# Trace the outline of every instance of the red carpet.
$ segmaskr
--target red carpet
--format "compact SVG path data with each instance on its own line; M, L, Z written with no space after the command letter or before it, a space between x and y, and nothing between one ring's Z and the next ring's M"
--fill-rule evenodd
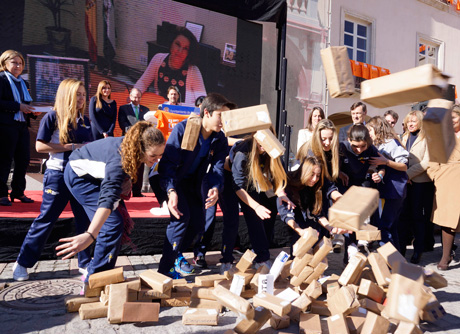
M42 201L42 191L25 191L25 195L31 198L36 202L29 204L22 203L16 200L11 207L0 206L0 218L36 218L39 214ZM168 216L154 216L150 213L150 209L154 207L159 207L157 200L153 193L145 193L145 197L134 197L125 202L131 218L151 218L170 217ZM60 218L72 218L73 214L69 203L60 216ZM218 210L217 215L221 216L222 214L219 207Z

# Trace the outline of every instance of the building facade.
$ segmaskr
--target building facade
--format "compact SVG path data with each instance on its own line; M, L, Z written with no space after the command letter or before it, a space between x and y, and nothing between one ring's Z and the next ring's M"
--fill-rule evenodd
M311 109L317 105L321 106L329 117L339 124L345 120L339 117L340 113L346 113L354 102L359 101L359 92L348 98L331 99L328 95L324 72L320 57L320 50L329 46L348 46L350 59L388 69L393 73L428 63L433 64L451 76L450 83L456 86L460 85L460 67L457 63L457 56L460 52L460 44L458 40L460 33L460 0L388 0L384 1L352 0L288 0L288 23L287 36L288 77L287 96L288 124L294 125L291 140L291 151L296 152L297 131L305 126ZM392 107L401 116L397 126L397 132L402 132L401 121L411 108L411 104ZM388 109L379 109L369 106L368 111L369 116L382 115Z

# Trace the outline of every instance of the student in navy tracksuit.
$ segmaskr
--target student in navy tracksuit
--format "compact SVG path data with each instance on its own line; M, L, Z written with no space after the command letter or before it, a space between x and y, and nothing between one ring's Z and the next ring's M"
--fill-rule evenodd
M88 276L94 273L114 268L121 245L121 240L124 228L122 216L117 208L121 195L130 195L131 187L131 179L136 181L137 173L140 164L144 163L150 167L161 158L164 150L164 138L161 132L152 124L141 120L129 129L125 137L109 138L92 142L73 152L65 169L65 182L73 196L83 207L91 221L90 225L80 229L86 231L73 237L61 239L62 244L56 248L58 256L65 255L63 259L69 258L88 247L95 241L94 256L87 268Z
M341 158L340 168L342 173L339 174L339 177L342 181L342 185L339 181L338 186L341 193L345 193L347 189L353 185L364 187L375 187L376 184L381 182L385 175L385 167L383 166L371 166L371 157L380 157L378 150L372 144L372 140L365 125L361 124L353 124L348 133L348 141L340 143L340 160ZM345 235L345 246L344 262L347 262L348 256L352 256L357 251L356 236L354 233L349 236ZM371 218L371 223L377 225L374 214ZM352 249L348 249L349 245Z
M382 165L386 166L386 173L383 182L379 183L379 187L380 197L384 199L384 204L378 222L378 227L381 231L381 243L391 242L399 250L399 241L397 221L398 221L406 195L408 177L406 172L409 153L402 145L399 140L398 136L388 122L383 117L377 116L370 119L366 125L374 144L378 149L381 154L378 158L371 158L371 164L376 165Z
M33 267L38 260L48 238L56 221L70 200L72 209L74 213L77 228L88 223L86 215L83 209L70 193L64 181L64 170L71 152L75 149L81 147L92 140L89 119L83 116L86 104L86 93L83 82L73 79L65 79L58 87L54 109L46 114L41 121L37 135L36 150L41 153L50 153L43 181L43 198L39 215L32 224L23 243L18 257L13 269L13 278L19 281L28 280L27 268ZM90 252L80 252L79 257L79 268L86 268L90 260Z
M219 195L218 203L223 213L223 221L222 242L221 253L222 257L220 260L221 265L220 270L221 274L230 269L234 260L233 253L238 234L239 218L239 212L238 199L233 188L233 178L230 168L226 162L224 173L224 185L223 190ZM205 255L214 233L216 209L214 205L206 210L206 222L204 230L198 236L198 240L195 245L194 250L194 265L201 268L207 268L207 263L205 259ZM231 143L235 143L241 139L228 137L229 145L226 152L230 152ZM207 191L208 186L205 182L203 185L203 191Z
M221 113L229 109L230 102L220 94L211 93L205 98L201 107L200 115L202 119L202 125L199 138L193 151L183 150L181 146L187 120L182 121L175 126L168 139L164 154L159 164L160 185L167 194L171 220L167 228L162 257L159 264L159 272L176 278L174 264L180 250L185 249L191 244L195 236L204 229L205 219L205 209L216 204L219 192L223 185L223 173L226 154L227 140L225 136L221 131L222 126ZM204 178L209 187L207 194L202 194L202 185Z
M111 99L111 86L110 82L106 80L102 80L98 85L97 91L96 95L91 98L89 105L89 112L94 140L105 138L114 135L113 133L117 117L117 105L116 101Z
M323 228L330 233L342 233L349 232L342 229L330 226L323 208L323 198L322 189L324 184L323 167L321 162L314 155L303 159L299 167L296 171L288 173L288 184L285 190L287 195L295 205L295 208L289 208L287 203L280 201L277 202L278 210L281 218L293 231L291 239L291 246L304 234L306 228L311 227L315 228L320 235Z
M251 136L235 144L232 148L229 155L229 161L232 171L234 189L240 200L241 208L243 212L248 229L250 240L253 248L257 256L254 261L257 268L262 265L271 266L269 248L272 235L274 222L277 213L276 204L277 197L291 204L284 191L286 184L286 174L282 166L279 158L275 159L271 158L264 150L260 144Z

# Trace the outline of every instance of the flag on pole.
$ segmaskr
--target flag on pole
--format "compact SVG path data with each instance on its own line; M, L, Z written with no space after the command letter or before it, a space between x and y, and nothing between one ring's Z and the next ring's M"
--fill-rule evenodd
M104 56L108 64L108 69L112 71L112 62L115 56L115 49L116 45L115 42L116 38L115 23L115 17L114 0L104 0L103 5L104 29Z
M88 50L90 59L93 63L97 63L97 20L96 22L97 16L97 9L95 0L86 0L85 15L85 28L88 41Z

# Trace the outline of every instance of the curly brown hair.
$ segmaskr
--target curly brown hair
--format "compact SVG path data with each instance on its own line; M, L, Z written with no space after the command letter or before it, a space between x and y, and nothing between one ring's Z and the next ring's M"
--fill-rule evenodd
M151 147L165 144L165 139L161 131L156 128L152 123L145 121L139 121L128 130L122 142L120 149L123 170L130 176L134 183L137 181L137 171L141 164L146 150Z

